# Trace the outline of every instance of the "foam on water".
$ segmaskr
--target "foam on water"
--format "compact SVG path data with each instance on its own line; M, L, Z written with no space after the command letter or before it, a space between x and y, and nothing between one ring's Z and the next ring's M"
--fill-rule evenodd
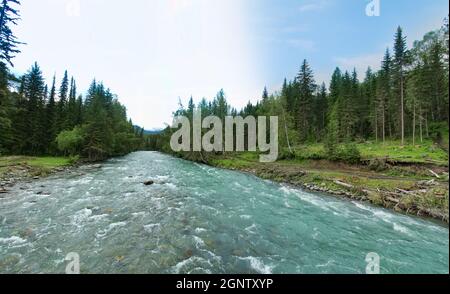
M64 273L65 267L64 256L70 252L78 252L82 258L83 273L125 273L131 268L138 273L276 273L364 273L366 253L376 252L382 259L382 273L448 273L449 241L448 227L418 218L406 216L357 202L352 202L316 193L312 193L262 180L250 175L195 164L153 152L140 152L103 163L103 168L91 167L22 185L23 190L18 187L12 188L12 195L0 200L0 273ZM43 190L53 196L45 198L38 197L35 193ZM141 183L148 179L154 179L156 184L149 187ZM114 261L116 256L124 256L126 260L123 265Z
M239 257L239 259L249 262L251 268L260 274L272 274L273 266L264 264L260 258L250 256L248 257Z

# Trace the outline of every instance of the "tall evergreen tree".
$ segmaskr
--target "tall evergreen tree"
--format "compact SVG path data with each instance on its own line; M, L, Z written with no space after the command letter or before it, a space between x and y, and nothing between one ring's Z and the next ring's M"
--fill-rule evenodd
M20 19L19 12L14 6L20 5L20 2L17 0L1 0L0 13L0 62L4 62L4 61L12 66L13 65L12 60L17 53L21 53L17 46L21 44L11 30L10 25L16 25L18 20Z
M311 133L311 123L313 103L313 99L314 93L316 89L316 85L314 79L313 72L308 64L307 60L304 60L301 67L296 79L298 90L297 113L297 119L298 121L297 126L299 129L299 137L302 142L304 142L310 137Z
M400 117L401 141L403 146L405 142L405 126L404 95L405 90L404 79L404 73L405 67L407 63L407 56L406 37L403 36L403 32L401 27L398 27L395 37L394 53L394 65L398 86L397 86L400 97Z
M59 93L59 100L57 104L57 112L56 129L58 134L61 131L66 130L68 129L67 108L67 97L69 89L69 82L67 70L66 70L60 86Z
M54 76L52 81L52 85L48 98L48 102L46 106L46 112L45 117L46 121L45 128L46 134L45 139L47 147L49 153L50 151L50 147L54 141L56 137L56 132L55 128L56 120L56 76Z
M45 135L44 126L45 128L44 113L44 102L45 84L43 75L37 63L35 63L26 75L25 80L25 97L27 101L27 134L26 143L27 153L34 155L43 154L45 151L45 145L42 139Z

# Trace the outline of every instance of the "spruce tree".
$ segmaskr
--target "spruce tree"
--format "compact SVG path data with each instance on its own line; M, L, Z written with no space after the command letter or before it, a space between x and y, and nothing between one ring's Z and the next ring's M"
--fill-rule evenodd
M304 60L301 67L296 80L298 89L297 116L298 121L297 125L299 129L299 137L302 142L304 142L308 139L311 134L311 124L313 101L313 97L316 87L314 79L313 72L310 67L307 61Z
M26 143L25 145L27 150L26 153L33 155L43 154L45 151L45 142L41 139L46 137L44 129L45 127L43 119L44 117L44 98L45 84L43 75L37 63L35 63L26 75L24 88L25 97L27 101L27 110L26 114L27 122L27 132Z
M45 140L47 147L47 151L50 152L51 145L52 145L56 137L56 129L55 131L56 125L56 89L56 76L54 76L52 82L52 86L49 94L47 106L46 104L46 112L45 117L46 121L45 128L46 133Z
M407 63L407 56L406 39L403 35L402 27L398 27L395 37L394 53L394 65L398 86L398 90L400 97L400 118L401 140L403 146L405 142L405 126L404 95L405 88L404 81L404 70Z
M67 96L69 89L69 82L68 75L67 71L65 71L64 76L61 83L59 91L59 100L57 104L57 115L56 128L57 134L62 131L68 129L67 126Z
M12 32L10 25L16 25L18 20L20 19L19 12L14 6L20 5L20 2L17 0L1 0L0 13L0 62L5 62L13 66L12 60L17 53L21 53L17 46L22 43L18 41L16 36Z

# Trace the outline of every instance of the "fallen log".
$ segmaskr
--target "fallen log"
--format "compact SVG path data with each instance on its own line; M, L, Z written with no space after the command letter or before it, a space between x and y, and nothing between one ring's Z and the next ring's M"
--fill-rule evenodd
M434 176L439 179L441 178L437 173L430 169L429 168L429 172Z
M397 206L400 202L400 200L392 197L386 196L385 199L392 202L397 203Z
M353 185L349 184L336 180L333 182L338 185L342 186L349 189L353 189L354 187Z
M412 191L409 191L403 190L399 188L396 189L396 190L401 193L417 197L419 196Z

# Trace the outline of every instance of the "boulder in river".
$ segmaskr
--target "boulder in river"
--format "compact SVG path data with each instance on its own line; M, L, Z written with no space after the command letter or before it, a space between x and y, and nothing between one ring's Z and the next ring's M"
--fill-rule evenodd
M150 186L154 184L155 182L152 180L147 180L149 181L145 181L143 184L147 186Z

